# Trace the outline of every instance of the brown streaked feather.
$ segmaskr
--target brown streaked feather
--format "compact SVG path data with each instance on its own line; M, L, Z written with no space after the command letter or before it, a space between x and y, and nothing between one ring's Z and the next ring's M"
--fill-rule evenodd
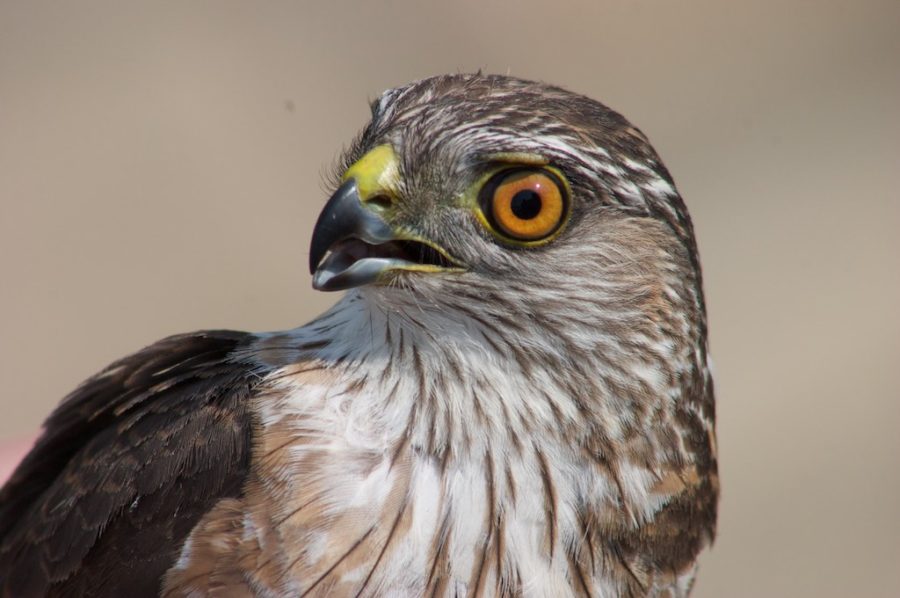
M69 395L45 423L45 432L0 493L0 588L5 596L149 595L158 593L163 575L177 557L182 541L200 518L222 497L239 496L249 467L251 432L249 400L259 379L249 364L232 362L232 355L254 338L250 334L227 331L210 331L170 337L115 363Z
M485 460L485 495L487 499L487 508L483 525L484 533L484 541L479 551L479 555L475 561L475 565L469 585L474 597L484 595L490 567L489 561L497 555L491 548L491 544L497 544L499 540L494 537L497 531L496 511L497 495L494 480L493 461L489 456ZM499 574L495 582L499 585L502 579ZM500 568L498 564L498 573Z
M535 444L534 450L537 457L540 468L541 478L543 484L545 497L545 506L547 521L547 532L546 545L548 556L552 561L556 543L556 528L557 498L552 476L546 462L546 457Z
M201 586L203 596L253 597L254 593L242 577L240 569L235 566L234 558L222 558L222 554L235 555L239 554L242 527L246 515L245 506L241 500L233 498L223 498L199 521L190 534L191 547L190 552L193 562L189 577L183 579L185 573L169 570L160 595L164 598L173 598L184 595L183 587ZM173 579L182 583L182 588L173 588Z

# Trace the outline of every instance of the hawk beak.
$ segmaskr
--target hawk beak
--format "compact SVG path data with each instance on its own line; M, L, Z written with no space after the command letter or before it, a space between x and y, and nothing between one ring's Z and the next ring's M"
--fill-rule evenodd
M347 289L374 281L386 265L383 259L354 259L350 252L335 252L330 250L342 242L355 238L365 244L378 245L395 239L392 229L382 218L363 206L358 191L356 179L350 179L343 183L327 202L315 225L310 248L310 271L313 275L313 287L318 290L330 291Z
M449 256L446 251L430 241L399 230L392 226L378 213L363 203L356 178L348 178L327 202L315 225L310 248L310 271L313 275L313 288L324 291L338 291L378 282L387 273L400 270L424 272L461 271L460 262Z

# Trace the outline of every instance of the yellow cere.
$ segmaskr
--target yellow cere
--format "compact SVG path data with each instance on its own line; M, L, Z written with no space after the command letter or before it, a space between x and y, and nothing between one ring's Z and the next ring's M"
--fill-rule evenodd
M346 181L352 178L356 180L358 192L362 202L376 195L385 195L392 196L396 190L399 179L399 160L391 145L381 145L372 149L346 170L341 181Z

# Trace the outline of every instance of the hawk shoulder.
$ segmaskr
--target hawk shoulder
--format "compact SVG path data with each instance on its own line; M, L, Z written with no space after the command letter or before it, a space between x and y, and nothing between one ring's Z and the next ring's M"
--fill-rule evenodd
M46 421L43 435L0 493L0 590L10 596L65 595L155 595L189 531L220 499L240 496L250 466L252 422L249 400L262 376L235 355L254 340L251 334L229 331L208 331L170 337L117 362L89 380L68 396Z

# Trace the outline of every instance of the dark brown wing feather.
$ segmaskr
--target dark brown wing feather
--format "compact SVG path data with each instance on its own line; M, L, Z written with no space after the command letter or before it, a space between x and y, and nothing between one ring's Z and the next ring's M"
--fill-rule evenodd
M67 397L46 422L43 435L0 492L0 587L4 596L156 596L164 573L174 563L184 539L194 525L220 498L240 495L249 466L251 446L251 417L248 403L261 374L235 357L235 351L246 346L254 337L240 332L212 331L170 337L110 366Z

